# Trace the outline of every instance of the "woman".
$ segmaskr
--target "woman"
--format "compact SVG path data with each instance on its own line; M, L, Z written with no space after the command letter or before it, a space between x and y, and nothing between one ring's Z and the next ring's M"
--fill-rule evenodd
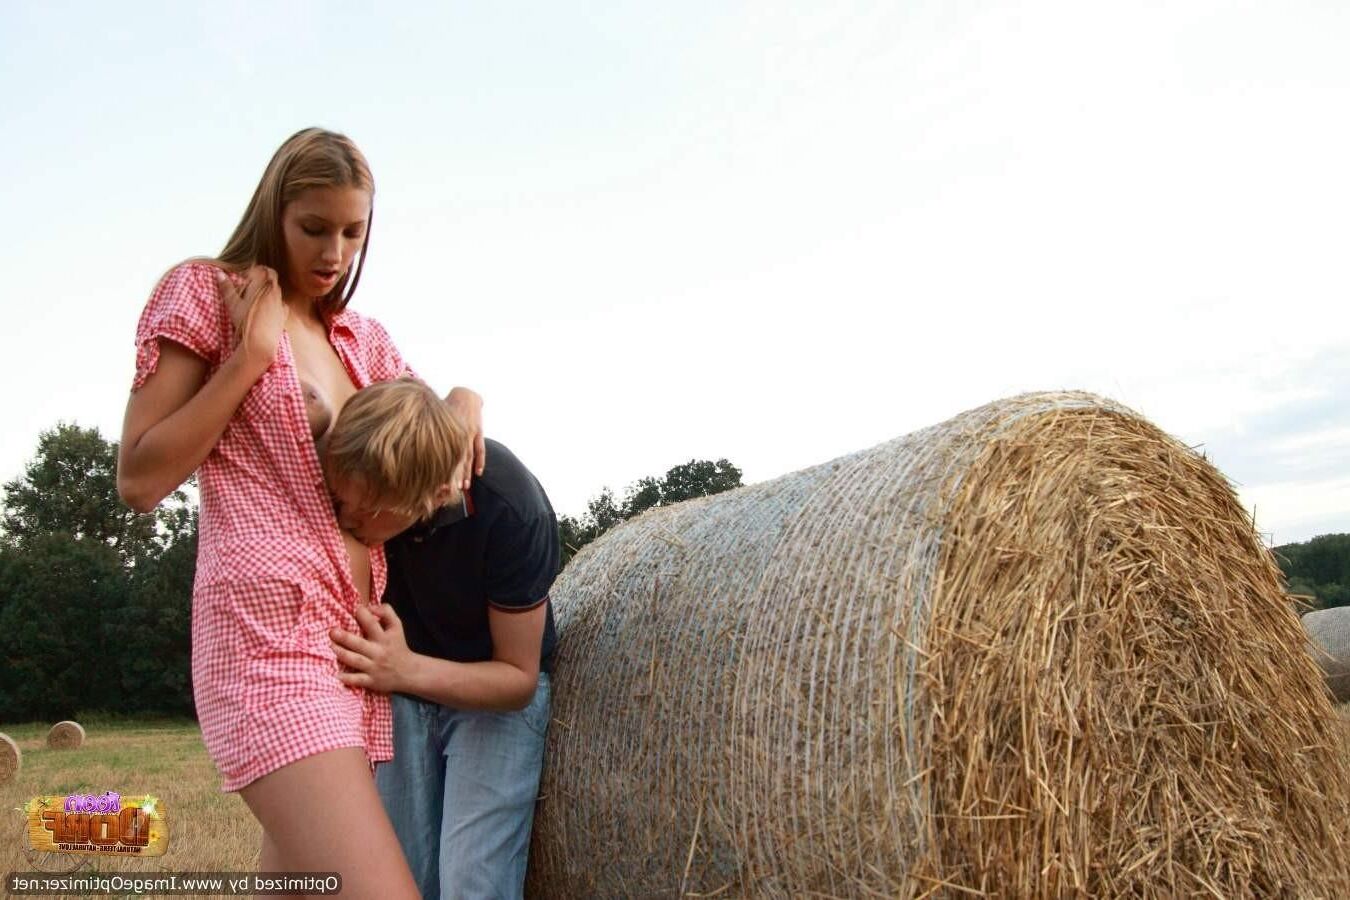
M378 602L385 584L384 555L339 530L323 480L307 413L318 399L334 412L361 386L407 374L406 365L380 325L345 308L359 280L369 238L373 181L361 152L344 136L308 128L287 140L272 158L238 227L218 259L185 262L165 275L152 295L138 324L136 375L124 422L119 461L119 491L131 507L146 512L197 470L202 514L192 622L194 696L206 747L222 774L226 791L238 790L263 827L262 870L340 871L352 896L416 897L415 888L370 776L373 763L392 757L392 728L387 698L342 684L328 629L357 630L356 605ZM481 399L459 387L448 398L478 437L473 469L482 472Z

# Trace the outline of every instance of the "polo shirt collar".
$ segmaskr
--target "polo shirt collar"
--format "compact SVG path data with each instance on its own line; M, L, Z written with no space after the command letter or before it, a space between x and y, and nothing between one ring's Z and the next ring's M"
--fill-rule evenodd
M439 508L429 517L414 525L411 530L416 537L425 537L442 528L463 520L474 513L472 501L467 493L462 493L460 502L448 504Z

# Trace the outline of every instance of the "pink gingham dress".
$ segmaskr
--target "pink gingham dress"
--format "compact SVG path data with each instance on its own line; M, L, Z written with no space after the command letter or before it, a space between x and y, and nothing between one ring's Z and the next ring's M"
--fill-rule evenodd
M198 472L201 507L198 556L192 606L192 677L197 714L206 748L223 776L222 790L233 791L295 760L330 749L360 746L371 763L392 758L392 720L387 696L343 685L327 631L334 626L360 633L353 611L359 597L311 436L289 340L283 334L275 361L248 393ZM186 263L169 272L153 292L138 324L135 390L156 370L161 337L182 345L206 361L212 376L234 347L234 330L208 264ZM405 364L380 324L345 310L330 321L329 339L356 388L409 373ZM387 578L383 548L370 549L373 603L382 596Z

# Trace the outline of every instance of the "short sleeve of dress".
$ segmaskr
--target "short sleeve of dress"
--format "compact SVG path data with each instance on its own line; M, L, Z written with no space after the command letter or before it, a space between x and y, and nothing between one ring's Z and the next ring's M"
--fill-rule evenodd
M185 347L212 365L219 363L228 319L215 282L214 267L198 263L186 263L172 270L157 285L141 315L136 332L136 369L132 390L138 390L157 368L160 352L159 339L167 339Z

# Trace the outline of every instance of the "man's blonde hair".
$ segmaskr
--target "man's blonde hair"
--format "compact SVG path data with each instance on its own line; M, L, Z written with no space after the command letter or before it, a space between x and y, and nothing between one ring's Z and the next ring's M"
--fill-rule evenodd
M360 480L368 499L393 512L422 519L435 510L437 489L455 482L456 465L468 445L468 433L442 398L422 382L410 377L369 385L349 398L327 436L323 457L325 476L330 480Z

